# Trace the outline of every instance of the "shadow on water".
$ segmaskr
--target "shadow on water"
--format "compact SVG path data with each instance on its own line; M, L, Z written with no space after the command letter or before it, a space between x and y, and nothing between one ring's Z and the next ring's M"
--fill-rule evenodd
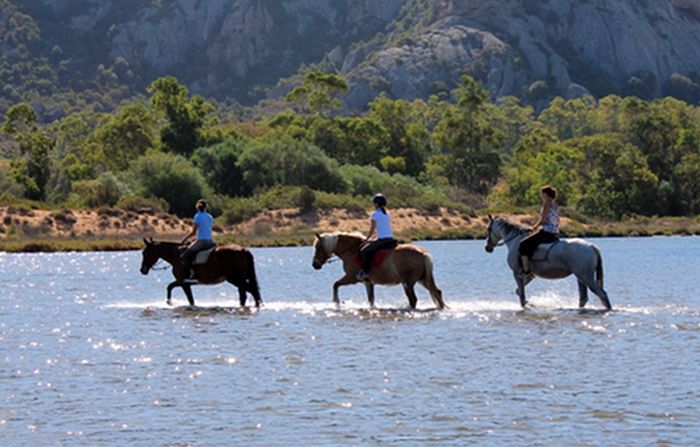
M144 317L173 316L189 318L195 317L202 317L222 315L241 316L252 316L258 313L259 309L247 306L243 307L215 306L187 306L189 305L170 308L152 307L147 307L140 313Z
M444 311L437 308L416 309L406 308L352 308L348 309L338 308L326 310L326 316L332 317L351 318L358 318L362 320L372 319L383 320L391 320L395 321L429 317L437 317Z

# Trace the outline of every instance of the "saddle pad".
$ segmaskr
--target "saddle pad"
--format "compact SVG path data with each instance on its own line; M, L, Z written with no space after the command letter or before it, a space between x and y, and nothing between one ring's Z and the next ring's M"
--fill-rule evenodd
M382 249L375 253L372 259L370 264L370 268L374 268L380 266L389 252L393 250L389 249ZM359 251L358 251L353 254L353 261L357 267L361 267L361 261Z
M561 241L557 241L555 242L540 244L534 253L531 259L533 261L542 261L546 260L551 250L554 246Z
M198 252L195 259L193 263L193 265L203 264L206 263L210 255L216 248L217 247L213 247L209 249L208 249Z

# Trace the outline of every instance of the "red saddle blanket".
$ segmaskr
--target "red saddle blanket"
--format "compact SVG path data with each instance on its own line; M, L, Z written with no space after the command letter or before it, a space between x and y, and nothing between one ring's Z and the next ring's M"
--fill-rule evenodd
M374 268L380 266L384 260L388 253L392 251L392 249L382 249L375 253L372 259L370 264L370 268ZM361 260L360 255L358 250L353 255L353 261L357 267L361 267Z

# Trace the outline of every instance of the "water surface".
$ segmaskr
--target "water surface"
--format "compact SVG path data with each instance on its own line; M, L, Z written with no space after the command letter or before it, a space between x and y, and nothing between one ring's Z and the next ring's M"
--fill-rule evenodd
M409 311L401 287L377 288L377 310L368 309L362 285L341 288L342 305L338 310L331 302L333 281L342 275L339 263L328 264L319 272L311 268L312 248L253 249L265 306L260 310L237 308L237 291L228 285L195 288L196 309L187 308L183 293L176 289L172 308L165 305L165 286L172 280L168 271L156 271L145 277L139 273L140 252L45 254L0 254L4 291L0 306L0 435L3 445L204 445L437 445L696 445L700 437L700 306L698 268L700 238L594 239L604 255L607 290L616 311L604 314L594 294L588 311L578 312L576 280L536 281L527 288L536 309L521 311L502 247L489 255L483 251L483 241L421 242L433 254L436 279L450 310L436 311L426 291L418 286L418 311Z

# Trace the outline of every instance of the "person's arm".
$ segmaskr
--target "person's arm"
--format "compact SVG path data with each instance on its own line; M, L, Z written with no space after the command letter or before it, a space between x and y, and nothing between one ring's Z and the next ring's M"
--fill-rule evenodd
M367 235L365 239L365 241L368 241L373 235L376 228L376 224L374 220L372 219L371 218L370 228Z
M196 235L198 230L198 224L194 223L191 231L183 238L181 243L185 245L188 241L190 239Z
M535 229L544 224L547 218L547 215L551 207L550 201L546 201L543 205L541 212L540 218L533 228L534 229Z

